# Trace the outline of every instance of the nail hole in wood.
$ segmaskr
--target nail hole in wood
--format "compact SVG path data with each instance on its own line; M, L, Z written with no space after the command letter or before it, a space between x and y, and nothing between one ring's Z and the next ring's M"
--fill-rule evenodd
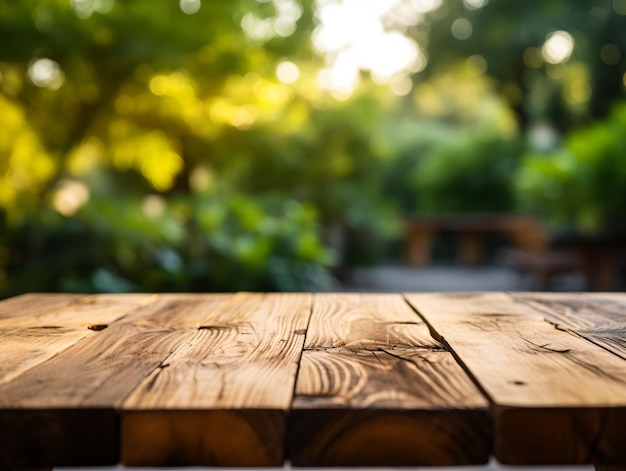
M87 327L90 330L97 331L101 331L107 328L109 326L106 324L92 324Z

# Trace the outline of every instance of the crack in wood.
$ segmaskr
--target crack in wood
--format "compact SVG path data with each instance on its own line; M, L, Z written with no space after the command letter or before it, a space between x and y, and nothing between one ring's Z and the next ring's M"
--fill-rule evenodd
M234 329L238 327L237 325L202 325L198 327L197 326L197 330L201 330L220 331L228 331Z
M543 344L537 344L523 337L520 332L520 338L524 341L536 347L546 351L557 353L568 353L572 350L570 349L560 349L552 348L548 347L549 343Z
M348 346L323 346L307 347L302 350L305 352L313 352L317 351L332 352L339 352L344 351L357 354L362 353L378 352L387 353L393 356L398 356L389 352L389 350L398 350L420 352L443 352L447 351L445 347L438 345L438 346L418 344L410 346L404 345L395 347L393 346L388 349L377 346L370 349L366 344L361 344L361 348L355 348Z
M610 299L594 298L592 306L590 297L579 300L572 297L563 295L558 298L548 295L510 295L514 300L529 307L542 316L543 320L554 326L558 330L583 339L606 350L626 361L626 343L623 339L626 335L626 306Z
M391 321L389 322L383 322L380 324L385 325L422 325L422 323L413 321Z

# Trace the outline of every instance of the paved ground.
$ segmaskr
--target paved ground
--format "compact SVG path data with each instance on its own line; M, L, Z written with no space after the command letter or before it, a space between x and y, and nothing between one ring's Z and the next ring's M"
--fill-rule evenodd
M343 287L344 291L375 292L416 292L433 291L438 292L461 291L530 291L539 289L535 279L527 275L522 275L504 267L485 267L473 268L450 266L438 266L422 268L416 268L401 266L379 266L375 267L355 269ZM574 274L567 274L554 279L552 289L559 291L576 291L584 289L584 281L581 276Z
M449 467L444 467L388 468L352 468L353 470L364 471L381 471L402 470L408 470L413 469L417 471L594 471L594 466L552 466L518 467L504 466L492 460L488 465L483 466ZM126 468L119 466L118 467L78 468L53 468L57 471L155 471L166 469L168 471L252 471L256 468L203 468L201 467L189 468ZM316 471L349 469L351 468L292 468L289 464L284 467L278 468L261 468L265 471L292 471L301 470Z

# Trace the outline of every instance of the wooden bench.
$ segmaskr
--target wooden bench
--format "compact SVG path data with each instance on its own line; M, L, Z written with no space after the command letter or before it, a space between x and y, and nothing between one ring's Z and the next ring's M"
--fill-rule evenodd
M500 250L497 262L522 273L528 273L535 278L537 287L543 290L550 289L553 277L558 274L579 271L582 265L575 253L567 250L553 250L550 237L539 220L532 216L505 214L477 214L446 214L422 216L411 216L406 219L407 234L406 239L407 260L411 266L425 266L430 264L430 256L435 238L442 232L454 233L458 238L458 262L465 266L475 266L484 263L486 256L486 238L492 234L503 234L511 245Z
M477 265L484 262L486 249L486 239L489 234L504 234L515 248L532 253L544 252L548 249L549 241L548 235L539 221L532 216L508 214L470 213L453 214L415 215L405 217L406 229L406 251L409 264L415 266L421 266L430 264L430 257L434 240L439 234L446 232L455 234L458 239L458 262L463 265Z
M595 463L598 467L626 466L626 294L384 294L138 294L96 295L28 294L0 302L0 469L124 464L131 466L281 466L287 458L293 466L422 466L483 464L493 456L502 463L519 465Z

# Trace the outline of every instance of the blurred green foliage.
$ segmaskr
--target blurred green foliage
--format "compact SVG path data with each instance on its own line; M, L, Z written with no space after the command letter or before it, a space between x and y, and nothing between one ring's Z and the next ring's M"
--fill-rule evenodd
M506 212L514 208L515 203L511 177L517 170L519 157L524 146L519 140L491 134L470 134L456 136L444 145L438 146L425 156L421 164L416 169L414 182L417 192L421 196L418 200L418 208L424 213L458 212L470 212L479 209L483 212Z
M166 205L157 196L147 200L126 197L94 201L83 208L78 217L68 219L52 211L39 211L26 217L20 231L2 231L12 236L1 241L11 247L8 270L12 275L12 287L17 290L51 290L84 292L105 291L230 291L234 283L241 290L271 290L292 291L312 286L318 289L328 289L332 281L324 268L331 264L333 254L320 243L316 224L317 214L313 208L292 201L272 200L257 201L239 196L223 200L203 197L175 198Z
M129 0L0 0L0 297L27 291L150 291L329 290L344 267L388 258L389 239L401 237L403 213L531 210L565 226L574 222L583 229L618 226L623 205L625 108L618 109L609 120L591 126L592 119L605 118L609 105L624 99L624 35L626 7L621 0L578 2L536 0L513 4L504 0L459 0L403 3L423 10L419 21L402 27L401 33L416 40L416 55L424 67L399 80L401 93L360 70L355 92L336 94L320 85L318 73L332 62L314 48L316 28L322 19L319 6L333 3L310 0L163 1ZM561 150L530 154L521 161L534 125L546 123L554 132L568 135ZM552 64L540 52L549 34L562 28L576 42L571 57ZM295 80L278 77L282 64L298 72Z
M247 14L257 21L278 16L280 4L245 0L233 3L205 2L195 14L184 15L178 2L164 2L156 9L152 1L28 0L22 2L0 1L0 193L0 296L35 290L91 291L170 290L217 291L246 290L323 290L332 287L331 267L341 261L341 252L324 242L329 224L360 238L392 232L395 221L384 201L376 175L386 153L374 136L382 102L368 95L341 104L313 86L314 74L304 75L322 61L311 53L309 40L313 16L309 2L291 2L291 16L298 19L298 29L287 37L276 36L264 41L247 37L240 28ZM304 78L291 87L279 81L275 73L277 65L288 57L298 62Z
M538 121L546 121L562 132L605 116L615 100L624 99L624 68L623 53L626 49L626 38L622 33L626 24L626 4L621 0L570 1L566 0L527 0L523 2L513 2L505 0L451 0L444 2L438 21L415 29L415 35L425 37L430 61L426 74L436 72L458 61L470 61L485 67L487 75L497 79L497 90L515 112L519 123L524 128ZM570 34L574 42L572 56L567 61L552 63L544 59L542 48L549 35L556 31L564 31ZM471 25L469 35L460 39L451 33L457 20L466 20ZM602 51L607 44L618 51L614 60L609 59Z
M624 213L626 206L626 139L626 105L622 104L613 111L610 118L585 128L571 132L566 138L562 147L554 151L545 153L531 153L524 158L523 164L515 179L515 183L520 204L524 209L542 215L557 227L586 232L609 231L622 230L626 228Z

